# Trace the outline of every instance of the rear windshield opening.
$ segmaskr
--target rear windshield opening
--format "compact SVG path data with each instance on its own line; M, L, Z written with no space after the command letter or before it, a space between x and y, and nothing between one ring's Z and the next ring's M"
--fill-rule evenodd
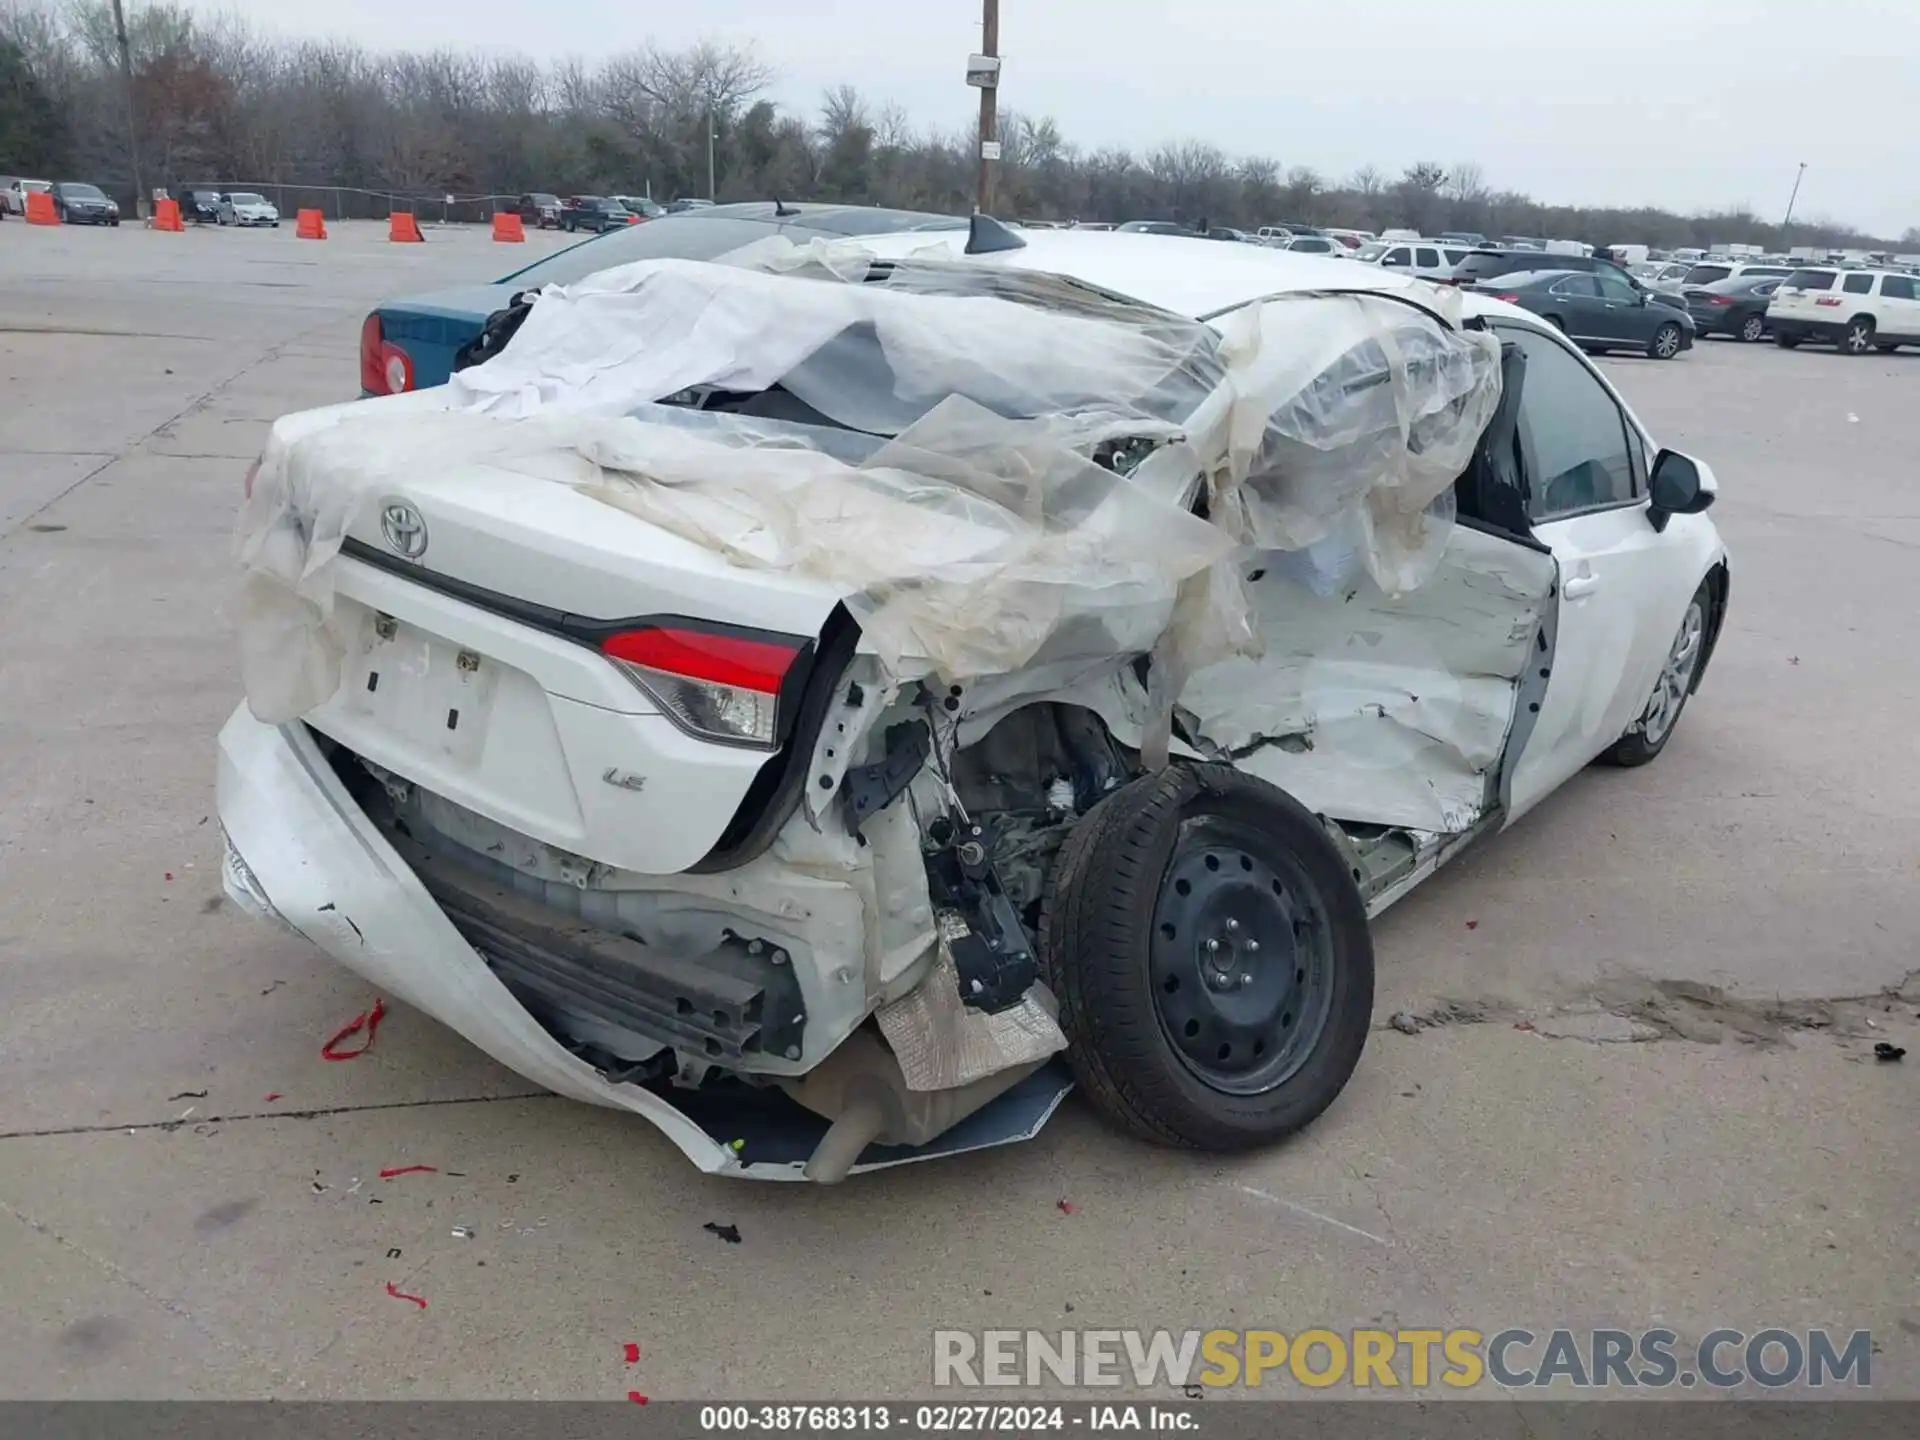
M1731 267L1722 265L1696 265L1683 277L1683 283L1689 285L1702 285L1725 279L1731 275Z
M1806 291L1823 291L1831 289L1835 281L1837 272L1824 270L1798 270L1789 275L1783 283L1785 287Z

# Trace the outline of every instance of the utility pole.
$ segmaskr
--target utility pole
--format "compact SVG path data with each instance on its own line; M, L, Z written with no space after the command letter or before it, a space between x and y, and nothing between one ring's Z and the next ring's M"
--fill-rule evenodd
M997 136L997 66L990 83L981 86L979 130L980 148L976 208L979 213L990 214L992 209L994 168L999 152ZM999 39L999 0L983 0L983 18L982 55L997 62Z
M709 201L717 199L716 188L715 146L716 140L714 107L710 99L706 115L707 145L708 197Z
M1783 232L1783 241L1786 237L1786 232L1790 223L1799 188L1807 166L1806 162L1800 162L1782 226Z
M140 217L148 212L147 198L143 189L138 156L138 130L135 113L133 73L130 54L130 44L121 0L111 0L124 89L124 97L129 149L129 160L135 200L135 216Z

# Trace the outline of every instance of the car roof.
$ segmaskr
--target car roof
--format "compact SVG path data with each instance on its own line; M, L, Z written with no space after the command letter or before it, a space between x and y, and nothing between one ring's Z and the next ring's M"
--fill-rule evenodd
M1185 316L1204 319L1269 296L1310 290L1395 291L1411 289L1418 281L1388 271L1358 266L1342 258L1249 245L1225 245L1200 237L1068 230L1025 232L1025 246L971 257L975 262L1059 274L1102 290ZM966 242L965 231L878 234L864 239L862 247L883 258L904 258L938 248L959 256Z

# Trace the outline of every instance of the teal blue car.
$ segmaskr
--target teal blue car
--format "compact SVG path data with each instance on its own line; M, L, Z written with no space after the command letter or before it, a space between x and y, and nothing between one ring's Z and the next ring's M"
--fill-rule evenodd
M443 385L452 373L457 352L480 334L489 316L507 307L513 295L529 289L575 283L593 273L639 260L665 258L710 260L772 235L785 235L796 243L913 231L965 230L965 217L862 206L766 201L695 208L594 236L487 284L466 285L381 303L363 321L360 350L360 387L362 396L378 396Z

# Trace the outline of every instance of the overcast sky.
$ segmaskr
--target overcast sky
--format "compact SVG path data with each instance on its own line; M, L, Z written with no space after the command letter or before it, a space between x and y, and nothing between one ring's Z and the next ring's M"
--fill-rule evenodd
M1910 0L1547 0L1015 0L1002 0L1003 106L1056 118L1072 143L1148 148L1167 139L1194 138L1343 176L1366 162L1393 173L1418 160L1479 162L1489 183L1560 203L1653 204L1688 212L1744 204L1775 220L1784 212L1799 161L1808 165L1795 214L1834 217L1892 237L1920 222L1920 5ZM264 29L344 35L376 48L461 46L534 55L602 57L649 40L676 47L708 36L752 43L782 72L772 98L811 110L826 87L849 82L877 102L900 101L919 122L955 128L971 114L975 93L964 88L964 57L979 44L980 0L694 0L674 5L583 0L246 0L237 8Z

